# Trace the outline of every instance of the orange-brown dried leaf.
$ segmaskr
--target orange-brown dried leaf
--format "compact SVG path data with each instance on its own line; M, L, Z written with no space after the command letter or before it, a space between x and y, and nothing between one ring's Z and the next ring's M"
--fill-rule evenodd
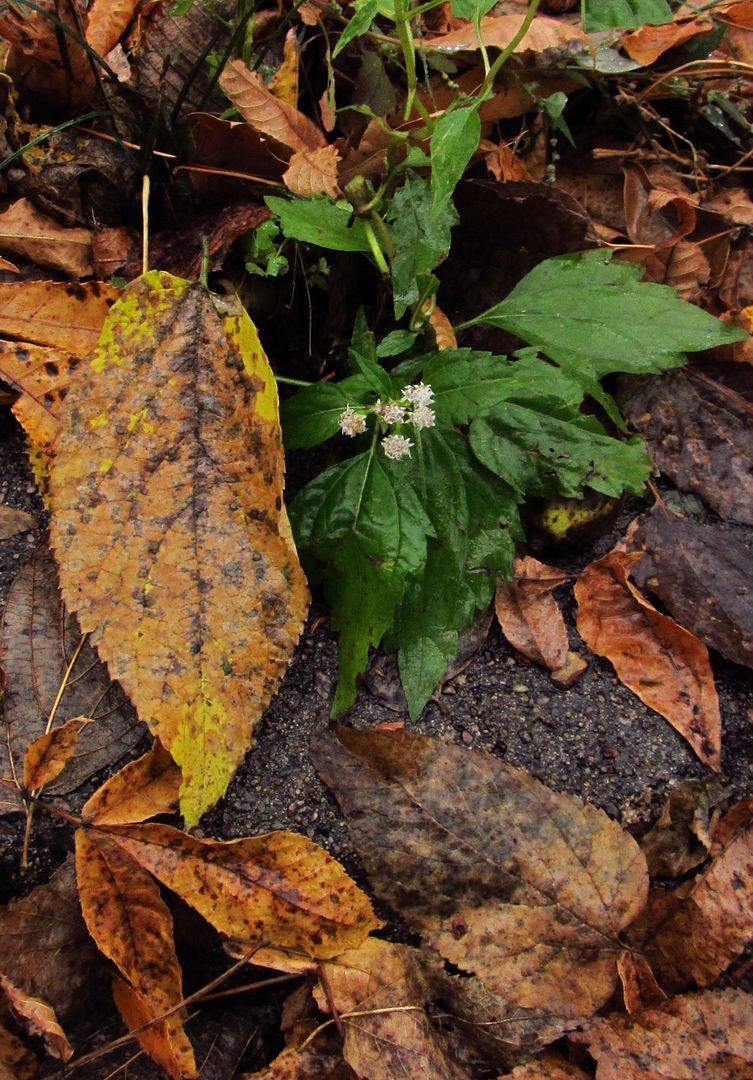
M451 321L439 306L427 300L424 305L423 311L428 305L431 309L427 321L434 333L436 349L440 350L457 348L457 341Z
M612 994L617 980L618 936L643 907L647 890L646 862L635 841L601 811L570 796L552 792L535 779L488 754L464 750L406 731L389 733L341 730L317 736L312 750L317 769L335 793L374 888L426 942L459 967L478 976L488 989L535 1024L564 1023L594 1013Z
M300 1051L295 1045L285 1049L267 1066L257 1072L238 1074L237 1080L356 1080L357 1075L343 1059L335 1045L330 1049L321 1047L322 1038L320 1037Z
M535 16L525 36L516 48L516 54L530 51L537 53L563 45L571 41L589 42L587 35L576 25L545 16ZM521 26L522 18L512 13L498 16L486 16L481 19L480 28L482 40L486 46L502 49L507 47ZM470 21L459 29L443 35L427 38L425 43L431 48L443 52L476 51L480 46L474 25Z
M646 857L651 878L681 878L707 860L712 844L711 828L717 816L716 806L724 797L724 789L717 778L707 780L688 780L676 785L670 792L654 825L638 839Z
M657 611L638 591L628 578L631 566L643 556L640 552L627 554L615 550L588 566L576 583L575 594L578 603L577 626L580 635L592 651L609 659L621 680L649 707L666 718L687 741L701 760L716 771L720 769L721 725L718 700L706 646L670 618Z
M101 56L105 57L117 45L140 4L139 0L93 0L87 14L86 39L91 48Z
M5 540L19 534L35 529L38 525L37 519L25 511L8 506L0 503L0 540Z
M696 208L699 200L698 196L693 194L676 178L662 169L648 170L637 162L627 162L623 165L624 179L625 220L628 235L634 243L669 247L692 232L696 226Z
M589 1053L598 1061L597 1074L600 1080L656 1080L664 1077L683 1080L747 1080L753 1074L753 996L735 989L696 993L670 999L662 1005L632 1017L616 1014L597 1019L574 1038L588 1045Z
M58 777L74 754L79 737L86 725L92 722L91 718L82 716L72 719L33 740L28 746L24 758L24 785L27 791L39 789Z
M41 1037L49 1054L63 1061L67 1061L73 1055L73 1049L57 1019L53 1008L45 1002L31 996L23 991L4 975L0 974L0 987L13 1014L28 1034Z
M76 834L76 875L82 911L88 928L97 946L114 964L138 996L143 1014L136 1025L170 1011L183 1000L181 969L175 953L172 918L153 879L111 838L98 831L80 829ZM180 1010L160 1024L183 1070L173 1076L196 1076L192 1046L183 1029L184 1012Z
M300 48L298 42L298 28L290 27L285 36L283 46L283 56L281 64L268 84L269 91L278 99L295 108L297 107L300 57Z
M639 1013L645 1009L663 1004L667 996L658 984L649 964L641 954L625 950L618 957L618 969L626 1011L631 1015Z
M567 631L562 614L550 591L566 582L569 575L528 556L516 560L513 581L498 581L495 596L495 610L502 632L513 647L523 656L552 670L560 669L566 662L569 646Z
M261 939L271 945L301 950L312 956L326 958L358 945L378 924L367 896L358 888L335 859L302 835L284 831L227 842L200 840L164 824L114 826L107 834L154 876L194 908L220 932L253 944Z
M753 935L753 799L746 799L731 809L713 831L720 848L708 869L693 881L671 891L654 890L650 903L634 930L635 944L640 946L663 985L672 990L683 990L693 981L702 986L710 986L744 949Z
M136 1037L143 1051L147 1054L174 1080L189 1080L199 1075L197 1071L194 1056L181 1025L174 1016L154 1023L155 1016L153 1008L145 996L121 979L115 977L112 988L114 1002L130 1032L147 1025Z
M292 655L308 606L308 590L293 547L281 530L284 467L275 382L252 323L237 301L214 298L200 286L153 271L129 285L105 325L99 348L67 397L51 472L52 540L59 561L63 595L139 712L182 768L181 810L190 825L221 797L250 743L253 728L271 699Z
M124 824L143 821L154 816L175 811L178 805L181 779L181 772L169 754L156 739L149 751L137 760L130 763L109 779L91 796L82 809L82 817L84 821L100 825Z
M328 145L314 150L299 150L293 153L287 170L283 175L283 181L289 190L301 196L317 195L321 194L336 199L341 196L338 180L338 165L340 157L335 145Z
M700 17L659 25L644 25L633 31L622 35L621 44L631 59L644 66L649 66L667 51L682 44L697 35L709 32L715 26L709 18Z
M533 1061L516 1067L509 1074L505 1074L506 1080L590 1080L590 1075L578 1066L563 1059L550 1054L544 1054ZM501 1076L498 1080L504 1080Z
M14 414L34 444L41 449L50 450L59 430L58 414L72 379L81 362L79 358L61 350L22 342L0 341L0 377L20 392L20 396L13 406Z
M93 270L91 244L91 233L88 229L62 226L54 219L40 212L27 198L15 200L0 216L0 250L34 263L60 271L72 277L80 278L90 275Z
M252 71L240 60L232 60L225 67L219 81L223 91L238 110L245 121L257 131L270 137L293 151L315 150L326 145L322 132L309 118L292 106L274 96L265 86L259 72Z
M0 284L0 334L36 344L63 350L78 357L86 356L96 345L104 323L110 309L122 291L103 282L70 284L40 280L20 283Z

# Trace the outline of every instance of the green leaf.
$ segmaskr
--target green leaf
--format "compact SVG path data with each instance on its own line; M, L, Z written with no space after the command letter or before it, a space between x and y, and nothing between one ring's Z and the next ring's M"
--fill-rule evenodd
M451 14L456 18L472 20L481 18L485 15L495 6L496 0L451 0L450 5Z
M411 348L417 337L417 333L405 330L396 330L388 334L382 339L377 348L377 357L384 358L399 355Z
M521 495L581 497L586 486L607 495L618 496L625 490L640 494L652 467L641 439L622 442L605 435L595 419L574 415L567 419L548 415L533 408L508 403L495 417L477 419L471 424L469 437L472 450L479 461L503 479Z
M481 127L478 110L471 105L446 112L436 122L430 141L432 208L434 212L449 200L479 144Z
M344 202L335 202L323 197L312 197L308 199L287 199L268 195L265 199L266 204L278 218L282 232L288 238L333 250L369 252L370 248L361 222L358 218L351 221L353 214L351 205Z
M571 374L574 367L584 365L591 376L597 379L611 372L650 373L683 364L684 353L741 340L746 334L680 299L671 287L639 281L643 270L631 264L611 261L611 253L598 250L576 255L563 255L540 263L512 291L506 299L464 325L484 323L508 330L540 349L556 362L566 364Z
M352 7L352 13L346 26L341 33L333 50L332 54L333 60L353 40L368 31L378 11L378 0L354 0Z
M363 309L361 307L357 313L352 337L348 352L348 356L351 368L362 375L368 382L370 386L381 398L388 399L391 394L392 380L385 370L380 366L377 360L378 352L376 348L374 334L369 330Z
M401 318L408 306L417 302L431 272L443 259L449 250L451 229L459 218L451 202L447 202L435 210L430 183L409 172L403 185L393 197L389 213L395 252L391 262L395 317Z
M672 22L672 11L666 0L582 0L582 24L586 33L617 28L635 28L647 24L659 24Z
M283 403L280 410L285 445L288 450L314 447L339 432L339 416L347 406L365 403L373 387L370 380L361 375L354 375L338 383L322 382L299 391Z

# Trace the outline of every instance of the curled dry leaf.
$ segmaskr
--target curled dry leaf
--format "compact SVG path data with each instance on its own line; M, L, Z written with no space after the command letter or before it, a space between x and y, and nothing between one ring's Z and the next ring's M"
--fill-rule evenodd
M4 697L4 737L0 739L0 775L20 777L27 746L45 732L51 713L58 729L74 718L93 717L97 722L85 725L78 735L74 753L56 779L48 783L48 792L64 795L74 791L94 773L115 763L139 741L144 731L119 687L113 682L88 641L83 641L76 619L65 611L60 597L54 561L45 544L39 545L10 588L0 626L0 657L10 679ZM64 689L58 702L58 695L64 682Z
M342 195L338 184L338 165L340 157L335 145L328 145L312 150L298 150L293 153L288 167L283 176L283 180L288 189L298 195L305 196L322 194L335 200Z
M577 625L581 637L594 652L609 659L622 682L649 707L667 719L686 740L700 759L716 771L720 770L721 723L717 696L706 647L673 620L659 612L638 592L627 576L641 553L628 554L614 550L585 569L576 584L575 593L578 604Z
M180 770L168 753L156 739L149 751L137 760L130 763L109 779L91 796L82 809L82 819L87 822L102 825L123 824L143 821L154 816L175 811L178 805L181 776Z
M0 540L5 540L16 535L35 529L39 523L35 517L25 511L4 505L0 505Z
M673 788L664 804L659 818L649 831L639 837L639 843L646 857L651 877L680 878L706 860L712 844L711 830L712 816L716 816L715 806L724 796L722 785L715 778L710 780L691 780L680 783Z
M78 278L90 275L93 271L91 244L91 232L87 229L61 226L56 220L38 211L28 199L19 199L0 215L0 250L10 254Z
M235 59L229 62L225 67L219 81L223 91L238 110L245 121L257 131L272 138L293 151L315 150L326 146L326 141L321 131L309 118L292 106L276 97L266 88L260 75L246 66L242 60Z
M10 284L0 283L0 334L27 342L62 350L78 357L86 356L96 345L106 317L122 291L103 282L70 284L40 280ZM5 371L0 369L0 377L6 379ZM6 380L16 385L16 377ZM23 364L23 356L16 359Z
M147 1054L174 1080L190 1080L200 1075L196 1070L195 1057L179 1020L174 1016L154 1024L154 1007L147 997L118 977L113 979L113 999L129 1031L144 1028L136 1037L143 1051Z
M27 343L0 341L0 377L21 392L13 407L13 413L34 445L46 453L50 453L59 428L58 415L60 407L81 360L61 350Z
M696 36L713 30L714 24L710 19L703 17L686 19L660 25L644 25L633 31L623 35L621 39L622 47L632 59L643 66L649 66L667 51L680 45Z
M709 868L696 879L671 891L653 890L646 910L638 921L631 935L636 946L641 948L663 985L673 991L685 989L694 981L701 986L710 986L744 949L753 935L753 799L748 798L731 809L717 825L713 835L717 852Z
M252 944L262 939L271 945L300 950L313 957L328 958L357 945L378 925L367 896L357 887L336 860L304 836L285 831L227 842L200 840L164 824L113 826L107 834L154 876L193 907L219 931Z
M634 1017L615 1014L594 1020L576 1039L588 1045L589 1052L598 1062L597 1076L602 1080L655 1080L658 1076L682 1080L742 1080L750 1076L753 1063L753 996L735 988L691 994L671 999L659 1007L646 1010Z
M488 754L463 750L405 731L389 733L342 730L317 737L312 750L317 769L335 793L374 888L426 942L463 970L475 973L488 989L536 1025L565 1027L599 1008L613 992L617 977L618 935L642 909L647 891L646 863L635 841L601 811L570 796L554 793L531 777Z
M631 1015L642 1012L646 1008L662 1004L667 996L659 986L650 966L644 957L637 953L626 950L618 958L618 969L626 1011Z
M24 758L23 769L24 785L27 791L36 790L50 783L58 777L74 754L80 734L88 724L93 723L90 717L81 716L72 719L33 740L27 747Z
M98 831L79 829L76 834L76 875L82 911L88 928L99 949L113 962L135 993L140 1009L133 1024L133 1010L126 1008L124 1017L131 1028L173 1009L183 1000L182 974L175 951L172 918L155 882L114 840ZM139 1040L148 1053L156 1046L165 1048L159 1063L175 1062L168 1071L175 1080L196 1075L193 1050L183 1028L184 1012L178 1011L152 1028L146 1041ZM131 1004L132 996L124 994L126 1001Z
M63 593L144 719L182 768L181 811L190 825L221 797L251 741L252 730L278 686L298 638L308 604L308 590L292 544L282 528L283 461L275 381L252 322L237 302L214 298L200 286L153 271L129 285L109 317L86 374L69 392L51 471L52 539L59 560Z
M5 976L0 973L0 987L14 1016L30 1035L40 1036L44 1041L47 1052L58 1059L66 1061L72 1056L73 1050L62 1028L58 1022L53 1009L46 1003L25 993L16 986Z

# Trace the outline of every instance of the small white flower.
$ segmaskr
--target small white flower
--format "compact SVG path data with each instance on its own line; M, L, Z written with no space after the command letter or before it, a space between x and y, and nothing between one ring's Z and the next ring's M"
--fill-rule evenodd
M428 407L433 403L434 394L430 385L422 383L407 386L403 388L403 395L413 406L423 406Z
M418 405L410 416L409 421L419 430L435 426L435 411L424 405Z
M358 413L348 404L340 415L338 422L342 434L350 437L354 437L359 434L363 433L366 429L366 420L365 416Z
M406 408L393 402L383 402L379 398L375 406L375 411L380 418L386 423L390 424L404 422Z
M409 457L411 448L414 444L407 438L401 435L391 435L386 437L382 441L382 447L386 456L391 459L395 460L399 460L405 457Z

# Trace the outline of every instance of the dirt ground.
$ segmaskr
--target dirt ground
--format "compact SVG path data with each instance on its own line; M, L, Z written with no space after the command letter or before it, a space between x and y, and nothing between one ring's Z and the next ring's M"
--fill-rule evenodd
M490 752L531 773L555 789L576 793L638 832L655 817L670 787L681 780L709 774L678 734L617 681L610 663L588 654L572 628L573 601L566 588L559 595L571 625L572 645L589 657L589 670L571 690L557 689L545 672L515 656L495 626L468 666L426 708L415 729L427 734ZM364 880L336 805L309 761L308 744L313 731L327 722L336 676L336 643L315 606L293 662L277 696L258 727L256 741L222 803L203 819L200 832L225 839L285 828L303 832L339 858L360 881ZM753 790L753 682L750 671L713 656L723 723L723 781L731 796L739 797ZM69 844L67 827L39 824L33 839L30 868L24 875L18 868L20 825L18 818L0 818L1 898L29 891L62 859ZM0 432L0 501L45 517L25 460L22 436L5 409ZM42 531L0 542L0 605L18 570ZM364 689L347 720L358 727L406 719ZM610 547L630 517L642 509L636 501L611 534L569 556L568 569L577 570Z

